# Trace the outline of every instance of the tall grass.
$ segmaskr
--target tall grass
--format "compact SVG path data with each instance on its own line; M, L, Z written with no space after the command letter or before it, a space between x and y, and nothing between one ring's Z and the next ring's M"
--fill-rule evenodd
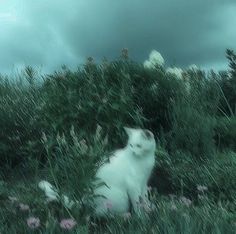
M236 141L234 103L236 93L233 87L236 77L232 65L230 73L224 72L218 73L212 72L208 74L200 70L185 70L181 80L173 74L168 73L164 67L158 66L149 69L127 58L95 65L91 58L84 66L72 71L65 67L53 74L44 76L41 84L37 83L37 72L30 67L26 68L21 78L24 82L11 82L2 76L0 80L0 164L2 181L0 185L0 200L1 206L0 233L29 233L26 221L27 216L38 216L42 222L39 229L45 233L60 233L59 221L64 217L74 217L78 223L73 233L88 233L91 228L97 233L234 233L236 220L235 213L235 184L236 176L235 153ZM119 216L105 224L89 222L86 217L92 212L93 207L76 207L70 211L64 208L62 204L45 204L43 196L36 186L39 179L46 179L53 183L62 193L66 193L70 199L75 199L80 201L91 200L93 196L91 183L94 179L95 172L102 160L106 160L112 150L124 146L126 142L123 126L147 128L154 132L158 145L156 155L156 164L150 183L155 189L151 195L157 209L141 218L134 216L126 222ZM30 211L23 212L19 207L19 203L30 203ZM192 201L190 208L181 202L183 195ZM197 189L198 185L207 186L207 193L201 194ZM20 200L15 202L10 201L8 196L15 196ZM171 193L177 197L171 197L163 196ZM19 174L24 180L18 181ZM231 63L235 57L231 56Z

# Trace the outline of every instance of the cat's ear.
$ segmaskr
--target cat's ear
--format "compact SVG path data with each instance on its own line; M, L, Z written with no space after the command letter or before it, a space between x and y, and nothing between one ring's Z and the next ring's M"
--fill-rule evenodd
M153 133L150 131L146 129L144 129L142 133L142 136L145 138L150 139L154 137Z
M134 129L127 127L123 127L125 131L129 137L132 135L132 130Z

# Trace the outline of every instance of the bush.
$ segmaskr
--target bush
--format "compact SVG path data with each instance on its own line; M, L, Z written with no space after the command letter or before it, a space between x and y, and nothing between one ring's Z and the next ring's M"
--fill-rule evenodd
M226 56L229 62L229 66L230 70L229 72L221 72L220 74L221 78L219 83L223 94L221 100L221 108L225 115L230 116L232 116L236 114L236 102L235 104L236 96L236 56L233 50L226 50Z
M213 154L215 149L214 140L214 130L215 122L214 118L213 118L203 111L197 109L196 107L192 106L185 102L181 102L176 104L173 108L173 126L171 134L169 141L171 152L174 152L178 150L182 150L187 152L191 154L196 159L211 157Z
M136 233L142 229L148 232L153 224L153 231L160 232L214 233L220 231L230 233L235 222L235 194L236 190L235 155L236 144L235 139L236 120L234 113L234 85L235 71L234 56L232 56L230 76L227 72L218 74L212 72L207 74L199 70L189 69L179 76L168 73L163 66L153 66L150 70L127 58L98 65L90 58L84 66L75 71L71 71L64 66L60 71L45 77L42 85L38 85L35 72L30 66L25 69L23 77L27 79L28 83L11 83L5 80L0 81L0 140L1 178L5 168L14 175L15 183L7 186L5 182L0 182L0 198L1 208L0 232L7 230L12 233L29 231L25 218L32 213L39 217L41 221L40 231L63 232L59 225L59 219L72 215L79 221L75 231L89 231L87 216L93 207L73 209L69 213L60 203L44 204L45 198L36 185L39 179L47 179L71 199L87 201L93 198L92 184L96 170L109 156L108 152L124 145L126 137L122 128L126 126L148 128L155 134L158 145L156 155L156 165L149 184L155 187L149 195L156 203L159 213L155 212L141 220L136 217L130 221L117 223L118 218L105 225L110 231L119 232L121 224L126 225L125 232ZM31 211L23 216L17 204L7 199L11 190L14 194L21 194L20 201L30 204ZM175 199L164 198L159 194L171 194L190 197L194 201L190 207L186 207ZM25 185L19 183L17 164L21 175L26 176L27 180ZM96 233L104 233L104 226L95 226ZM198 185L207 186L207 191L202 192L197 189ZM201 219L202 214L207 218Z
M153 129L154 133L159 134L162 129L165 133L171 130L171 116L172 106L173 102L181 97L185 94L184 85L181 81L170 75L166 73L160 68L155 70L145 70L137 76L138 80L135 80L136 88L136 102L142 109L144 115L146 119L145 124L148 128Z
M96 133L95 135L90 135L89 138L90 144L87 143L84 132L76 133L73 126L70 130L69 136L67 138L64 134L60 135L57 135L56 139L53 139L53 137L44 135L42 139L47 152L48 161L47 162L47 167L49 172L47 180L51 181L58 189L71 197L75 198L79 201L83 195L87 194L91 194L91 183L94 179L95 173L97 168L100 164L102 160L107 160L107 137L103 138L101 134L102 130L100 126L97 126Z
M0 82L0 130L0 156L1 162L0 167L12 167L15 165L25 161L24 147L31 141L37 140L38 142L40 129L38 129L36 124L34 120L37 109L38 98L39 96L38 90L31 87L25 87L19 83L20 84L15 84L5 80Z
M232 118L224 117L218 117L217 120L215 128L215 138L217 146L220 150L230 149L234 151L236 150L236 117L230 117Z
M199 160L193 160L191 154L187 154L178 150L175 154L161 153L157 156L157 160L156 175L154 172L152 180L154 186L158 184L158 188L160 188L160 192L166 194L172 193L177 194L183 194L192 198L196 199L201 192L197 190L197 185L206 186L207 188L207 194L216 201L223 200L228 200L232 201L235 199L236 187L234 182L236 179L236 174L235 170L236 162L235 158L236 154L231 152L225 153L221 153L217 154L211 159L205 159L200 162ZM158 171L164 172L166 173L158 173ZM158 156L161 157L158 161ZM157 175L163 175L161 176L155 176ZM155 185L155 179L157 183Z
M93 138L98 124L102 127L101 136L108 137L107 151L122 147L125 142L125 135L121 130L124 125L151 129L159 141L160 145L168 150L168 154L179 158L176 165L176 169L182 171L181 159L184 166L189 165L213 159L217 150L235 150L235 120L233 115L229 116L221 111L223 98L221 76L212 72L207 75L199 70L187 70L179 80L174 74L167 73L164 67L158 66L152 69L148 69L137 63L128 59L115 61L98 65L90 61L76 71L71 71L64 66L60 71L45 77L42 85L37 85L34 71L28 67L25 71L29 84L27 85L2 81L0 85L0 116L1 120L0 127L0 154L2 167L6 168L6 163L11 169L16 165L20 165L21 170L37 173L42 166L48 165L51 156L55 161L55 170L59 177L60 172L66 169L70 171L69 167L76 165L81 169L78 164L67 164L66 159L67 153L73 158L80 154L73 142L70 130L72 126L79 140L84 139L87 144L96 148ZM171 162L167 160L164 153L157 166L156 177L164 180L166 184L157 181L160 190L164 191L176 189L172 173ZM42 135L46 135L50 143L50 158L43 145ZM66 140L66 145L58 145L58 138ZM85 168L91 169L88 165L84 164ZM182 158L182 153L187 158ZM64 175L63 180L69 175ZM92 165L95 161L89 161ZM68 165L63 168L62 164ZM184 162L188 158L188 163Z
M123 72L122 67L120 67L115 63L106 68L93 67L93 71L81 70L76 72L64 71L61 73L56 73L48 79L42 89L44 101L38 118L43 128L48 132L49 130L55 133L59 132L63 132L67 135L72 124L78 131L86 131L88 135L95 133L97 123L100 124L109 136L109 139L113 139L114 134L125 124L130 125L138 125L142 127L143 117L139 107L134 103L132 89L130 92L130 87L131 79L129 75ZM109 143L114 144L114 142Z

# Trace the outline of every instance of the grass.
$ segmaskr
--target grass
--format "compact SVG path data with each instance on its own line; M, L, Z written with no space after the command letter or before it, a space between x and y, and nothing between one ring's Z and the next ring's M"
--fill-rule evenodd
M197 233L235 233L236 229L236 215L227 202L215 202L210 199L210 193L198 191L199 195L197 199L188 203L181 195L175 195L163 196L152 190L151 195L151 200L155 205L155 209L149 212L145 212L139 217L133 214L130 218L120 217L109 217L105 220L100 221L88 220L87 215L74 210L71 211L72 217L76 220L77 224L69 233L89 233L89 231L95 233ZM65 218L71 218L70 214L58 204L54 204L46 205L42 196L34 184L29 185L27 181L17 185L14 185L14 189L10 189L6 187L8 193L17 198L17 201L11 201L9 198L1 199L1 233L66 233L60 226L60 221ZM27 217L40 217L40 227L32 231L27 225ZM30 210L21 210L19 206L21 203L30 205ZM234 210L235 212L235 203Z
M20 76L20 80L12 82L2 76L0 82L0 208L0 233L155 233L236 233L236 189L234 181L236 180L236 140L234 106L236 95L234 88L236 78L235 71L207 74L200 70L185 70L181 80L166 72L165 67L158 66L153 69L148 69L126 57L116 61L97 64L89 62L74 72L64 66L61 70L43 77L43 82L37 83L38 73L28 66ZM158 145L156 153L156 165L150 180L152 188L150 198L156 209L143 212L141 216L134 215L122 217L109 217L103 220L97 220L91 217L93 207L75 207L71 210L65 209L61 203L46 203L44 195L37 187L39 180L45 179L56 185L60 191L77 200L91 200L93 196L92 182L100 161L108 156L110 151L125 146L126 136L122 129L124 126L148 128L155 134ZM62 219L73 219L77 224L70 230L65 230L59 225ZM32 230L26 222L31 216L40 219L40 226ZM230 56L231 69L234 69L234 56ZM207 191L198 191L199 185L206 186Z

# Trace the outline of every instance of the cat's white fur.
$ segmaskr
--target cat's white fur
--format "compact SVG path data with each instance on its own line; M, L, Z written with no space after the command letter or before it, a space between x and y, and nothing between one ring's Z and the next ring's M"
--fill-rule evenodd
M148 130L130 128L124 127L125 130L128 136L128 141L126 146L122 149L115 151L108 162L102 165L98 170L96 174L96 177L106 184L94 189L95 194L100 196L96 196L94 202L96 216L102 216L108 214L108 213L121 214L129 211L131 205L136 214L139 210L140 199L141 200L148 204L147 189L147 184L155 163L155 153L156 145L153 133ZM58 195L57 191L53 189L52 185L45 181L41 181L38 186L43 190L44 190L47 197L52 200L58 200ZM68 197L64 196L63 195L62 200L65 205L70 208L75 202L69 202Z

